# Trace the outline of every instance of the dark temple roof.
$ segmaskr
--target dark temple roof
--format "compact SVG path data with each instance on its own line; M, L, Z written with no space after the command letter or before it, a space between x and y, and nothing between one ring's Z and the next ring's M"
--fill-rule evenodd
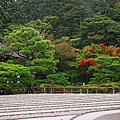
M15 57L19 58L20 57L16 52L12 52L14 53L6 54L6 57L8 55L12 55L10 56ZM4 47L5 45L0 42L0 47Z

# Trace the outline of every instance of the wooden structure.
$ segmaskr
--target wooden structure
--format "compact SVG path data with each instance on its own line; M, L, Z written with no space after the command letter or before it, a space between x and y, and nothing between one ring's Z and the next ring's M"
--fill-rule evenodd
M42 88L40 85L40 87L37 91L35 86L34 91L36 93L88 93L86 94L93 93L107 93L116 94L114 93L119 92L120 88L119 86L111 87L91 87L77 86L54 86L46 87L42 86Z

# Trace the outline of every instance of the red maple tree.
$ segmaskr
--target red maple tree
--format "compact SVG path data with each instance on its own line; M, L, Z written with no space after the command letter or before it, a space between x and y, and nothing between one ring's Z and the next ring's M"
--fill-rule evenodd
M82 58L80 62L78 62L78 66L88 66L92 65L93 66L97 66L97 64L92 58L86 59Z

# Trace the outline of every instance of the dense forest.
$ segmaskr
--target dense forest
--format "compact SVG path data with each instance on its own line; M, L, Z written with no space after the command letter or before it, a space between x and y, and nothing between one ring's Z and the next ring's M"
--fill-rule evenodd
M82 85L83 83L92 85L96 84L100 85L101 84L120 85L120 0L54 0L0 0L0 43L1 41L0 50L0 88L7 89L12 89L12 87L23 87L27 84L33 84L35 85L43 83L45 84L68 85Z

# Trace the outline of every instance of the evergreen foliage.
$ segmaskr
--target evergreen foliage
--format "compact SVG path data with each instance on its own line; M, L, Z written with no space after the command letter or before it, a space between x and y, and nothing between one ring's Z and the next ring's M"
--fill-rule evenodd
M93 66L89 67L89 71L88 69L89 73L91 71L93 72L93 76L90 80L90 83L95 84L109 84L115 82L115 83L119 83L120 77L120 72L119 74L120 68L120 59L117 57L101 56L99 58L98 56L95 60L98 64L97 66Z
M34 75L31 74L29 68L23 66L18 64L15 65L15 64L6 63L2 62L0 62L0 88L2 89L9 90L13 88L14 87L22 88L26 86L28 84L33 84Z
M7 89L11 89L15 86L19 87L29 83L30 78L32 77L33 83L37 84L44 83L49 83L50 80L54 80L55 84L69 85L71 81L71 85L86 83L98 84L115 83L119 86L119 79L120 45L120 4L119 0L78 0L0 0L0 40L4 45L1 44L0 49L0 88ZM18 73L20 76L20 82L14 82Z

